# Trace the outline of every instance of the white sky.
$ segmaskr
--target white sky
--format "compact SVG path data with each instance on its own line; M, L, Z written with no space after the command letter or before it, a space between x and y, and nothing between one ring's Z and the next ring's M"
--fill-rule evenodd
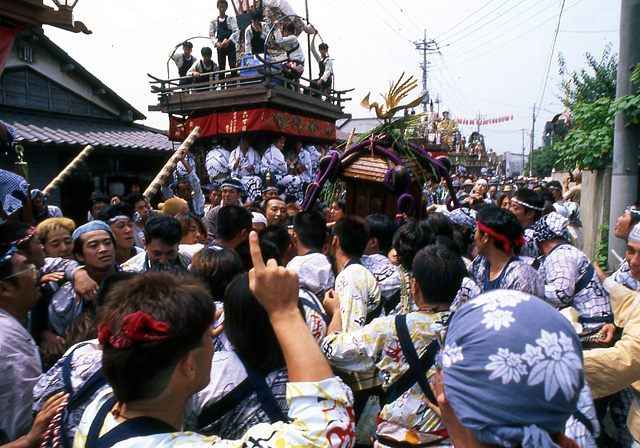
M424 32L439 45L440 52L429 55L428 87L432 98L439 97L455 117L473 119L479 112L485 119L513 115L515 120L481 127L487 147L500 152L522 152L522 129L525 129L525 142L528 153L533 107L537 103L535 144L540 145L544 122L565 109L558 100L560 78L556 56L562 52L571 71L585 66L585 53L589 52L599 58L608 43L617 54L619 47L620 0L565 0L555 50L551 53L562 0L374 0L308 0L310 20L330 47L330 56L335 59L336 89L356 88L345 110L355 117L370 117L374 114L360 107L359 102L370 90L372 101L380 100L379 94L386 92L390 81L398 78L403 71L422 82L421 55L412 43L422 39ZM147 73L163 78L167 76L167 56L176 43L193 36L208 36L209 21L218 14L215 0L79 0L74 16L93 31L93 35L76 34L46 27L45 34L118 94L148 117L144 124L163 129L168 128L168 120L165 114L147 111L148 105L157 103L155 95L151 94ZM305 16L305 0L288 0L299 15ZM196 39L194 43L198 56L200 47L211 44L207 39ZM475 127L461 126L462 134L468 137ZM176 66L170 63L171 77L177 76ZM312 67L315 75L318 69L314 59Z

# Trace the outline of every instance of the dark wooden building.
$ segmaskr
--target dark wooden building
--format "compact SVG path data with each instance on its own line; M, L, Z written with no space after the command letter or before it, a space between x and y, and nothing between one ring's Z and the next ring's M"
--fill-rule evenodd
M105 194L127 192L133 183L148 184L162 167L171 154L174 146L164 132L134 123L146 117L108 87L44 35L40 28L17 35L0 80L0 119L17 131L16 145L23 147L25 160L29 166L29 182L32 188L43 188L88 144L96 148L78 170L63 183L61 188L51 196L50 203L60 205L65 214L81 222L86 216L86 201L94 190ZM0 159L0 168L12 170L17 155L13 152Z

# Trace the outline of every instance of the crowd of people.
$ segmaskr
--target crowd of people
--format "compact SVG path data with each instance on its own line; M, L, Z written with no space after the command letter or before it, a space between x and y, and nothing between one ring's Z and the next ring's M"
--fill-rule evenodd
M638 390L636 293L640 287L640 203L630 205L617 221L616 236L627 241L626 259L610 278L581 251L580 187L554 181L455 178L452 186L461 206L454 209L446 183L424 185L422 218L397 222L395 217L379 214L360 217L349 214L343 195L301 211L304 186L315 179L319 158L298 140L285 157L283 137L277 137L261 158L244 135L235 151L223 155L221 148L206 158L212 182L207 197L187 153L178 164L173 185L165 185L162 205L155 211L137 188L125 197L92 194L87 207L87 222L75 223L33 189L34 223L6 222L0 225L0 430L0 444L15 447L175 446L188 443L242 446L441 446L570 447L639 446L640 414L633 398ZM602 428L607 414L614 420L616 442Z

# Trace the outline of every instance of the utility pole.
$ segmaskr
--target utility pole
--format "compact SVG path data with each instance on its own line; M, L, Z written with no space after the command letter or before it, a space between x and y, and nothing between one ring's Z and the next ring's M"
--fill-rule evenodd
M525 163L525 129L522 129L522 173L524 173L526 164Z
M480 133L480 124L482 119L487 117L485 116L487 115L481 115L479 111L476 117L477 127L477 131L479 135Z
M534 140L535 126L535 108L536 106L534 102L532 117L532 122L531 137L530 162L530 166L529 177L532 177L533 161Z
M427 92L427 96L423 102L423 109L426 113L430 97L427 86L427 71L429 63L427 59L427 54L430 54L439 51L437 44L434 39L427 40L426 34L426 30L424 30L424 36L422 41L418 41L414 42L416 49L420 52L422 52L423 61L420 65L423 71L422 84L423 89L422 92Z
M637 200L638 190L638 156L639 134L635 127L625 125L629 122L623 113L616 115L615 122L609 224L609 251L614 250L619 254L625 254L625 242L615 237L615 226L617 217L621 215L625 208ZM635 93L634 87L631 81L632 68L640 61L640 48L637 44L640 39L640 0L626 0L621 2L620 39L616 92L616 98ZM609 269L614 271L618 266L618 262L609 256Z

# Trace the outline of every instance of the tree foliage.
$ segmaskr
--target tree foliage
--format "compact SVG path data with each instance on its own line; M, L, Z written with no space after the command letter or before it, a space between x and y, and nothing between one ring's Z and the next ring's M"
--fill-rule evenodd
M563 104L573 111L575 106L582 103L591 104L603 98L614 99L616 95L617 67L618 66L617 55L612 52L609 44L603 52L602 57L599 61L589 53L585 55L587 62L587 67L571 73L567 73L566 62L562 54L559 55L559 60L560 74L564 76L568 75L569 80L561 82L561 89L564 96L562 99Z
M543 146L533 150L533 165L532 172L535 177L546 177L551 175L553 168L557 170L564 168L558 164L558 158L553 146ZM527 172L530 166L531 168L531 155L527 155L526 170Z
M608 98L601 98L593 103L577 103L572 111L573 120L576 125L567 135L564 141L555 143L553 147L561 164L572 168L578 163L582 168L597 169L612 164L614 128L615 115L616 111L615 100Z
M625 113L627 125L640 126L640 93L636 87L634 94L616 99L617 61L616 55L610 53L610 47L606 48L599 62L590 54L586 54L587 68L570 74L569 79L561 84L564 96L563 102L570 110L574 125L562 142L554 142L553 148L559 160L556 165L573 166L579 164L581 168L590 169L602 168L612 163L615 118L618 113ZM632 80L637 86L640 79L640 65L634 68ZM561 54L559 60L562 75L566 72L566 64Z

